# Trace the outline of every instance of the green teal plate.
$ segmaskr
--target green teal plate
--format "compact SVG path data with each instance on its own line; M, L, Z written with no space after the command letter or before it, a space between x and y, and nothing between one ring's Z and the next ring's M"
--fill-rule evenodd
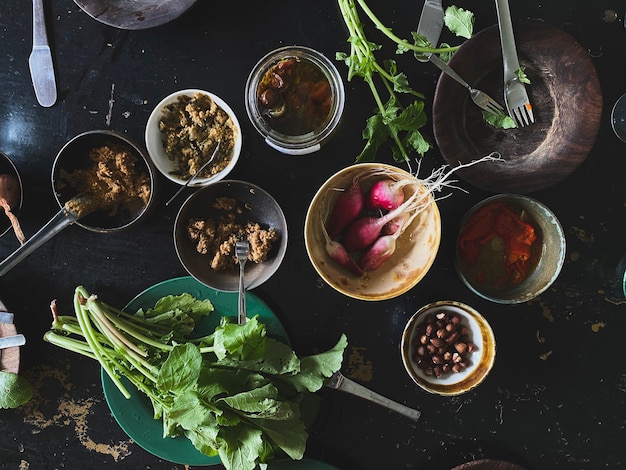
M273 461L268 463L268 470L339 470L338 468L326 463L306 458L298 461L286 459Z
M125 399L103 369L101 375L105 398L113 416L126 434L145 450L158 457L182 465L208 466L221 463L219 457L210 457L198 451L186 437L164 438L162 422L153 418L153 409L149 399L124 378L122 380L132 397ZM237 316L238 293L220 292L205 286L191 277L180 277L161 282L147 289L138 295L125 306L123 310L134 313L140 308L152 308L159 299L168 295L177 295L188 292L198 299L210 299L216 310L198 324L198 334L208 334L218 325L222 316ZM258 315L260 321L265 324L269 335L289 344L289 338L282 324L268 306L252 293L246 292L247 315L251 317ZM324 469L324 467L296 467L304 469ZM292 468L276 466L277 469Z

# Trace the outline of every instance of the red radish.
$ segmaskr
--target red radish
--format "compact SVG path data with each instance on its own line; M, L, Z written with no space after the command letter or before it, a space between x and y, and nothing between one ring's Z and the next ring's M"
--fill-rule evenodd
M338 242L331 239L322 223L322 230L325 240L325 249L327 253L331 258L342 266L346 268L355 275L360 276L363 274L363 270L349 254L340 242Z
M379 217L365 216L357 219L344 230L342 234L342 241L343 245L348 252L354 252L362 250L368 247L380 236L383 226L403 213L418 210L425 204L429 194L421 191L415 191L405 202L393 210Z
M405 198L402 186L398 184L398 182L390 178L384 178L375 182L367 194L365 205L368 209L374 210L378 209L385 210L391 210L396 208L403 203Z
M397 237L395 235L388 235L379 237L363 255L359 261L359 264L364 271L372 271L378 269L383 263L385 261L391 257L395 251Z
M9 219L20 244L24 244L26 240L16 215L12 212L12 208L19 205L20 201L20 188L18 179L15 176L7 174L2 174L0 177L0 206L4 211L5 214Z
M410 214L405 212L386 224L382 229L389 226L398 220L399 224L391 234L383 234L364 252L359 261L359 264L364 271L372 271L377 269L388 259L392 256L396 248L396 241L404 231L420 213L416 211Z
M381 231L381 235L391 235L395 233L399 230L404 228L407 224L406 223L410 216L409 212L404 212L395 218L386 223L383 227Z
M342 194L338 196L326 224L326 228L330 237L334 239L351 223L359 216L364 206L364 196L360 186L360 174L354 178L350 187L345 190Z

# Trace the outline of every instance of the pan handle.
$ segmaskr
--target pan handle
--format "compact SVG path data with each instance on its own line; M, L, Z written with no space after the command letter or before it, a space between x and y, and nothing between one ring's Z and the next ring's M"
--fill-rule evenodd
M56 235L63 229L75 222L78 218L77 214L69 211L64 207L45 225L22 245L0 263L0 275L1 277L44 243Z

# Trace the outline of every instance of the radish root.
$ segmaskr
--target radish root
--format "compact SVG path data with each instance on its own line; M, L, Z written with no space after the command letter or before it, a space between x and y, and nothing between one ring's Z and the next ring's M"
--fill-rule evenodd
M9 204L5 198L0 197L0 205L4 210L5 215L9 218L13 229L18 240L22 246L26 242L26 238L22 230L18 219L16 215L12 212Z

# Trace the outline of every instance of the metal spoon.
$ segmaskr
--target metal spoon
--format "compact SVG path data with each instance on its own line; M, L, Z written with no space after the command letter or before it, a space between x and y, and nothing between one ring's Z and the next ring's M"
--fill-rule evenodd
M215 149L212 154L209 160L203 164L197 172L189 178L183 186L167 201L165 205L168 206L184 189L188 187L191 182L198 176L199 176L204 169L213 161L218 152L221 145L222 138L220 137Z
M238 316L238 324L241 325L245 324L247 320L246 313L245 284L244 286L244 269L248 258L249 250L249 242L245 240L241 241L237 241L235 249L236 251L236 255L238 259L240 272L239 279Z

